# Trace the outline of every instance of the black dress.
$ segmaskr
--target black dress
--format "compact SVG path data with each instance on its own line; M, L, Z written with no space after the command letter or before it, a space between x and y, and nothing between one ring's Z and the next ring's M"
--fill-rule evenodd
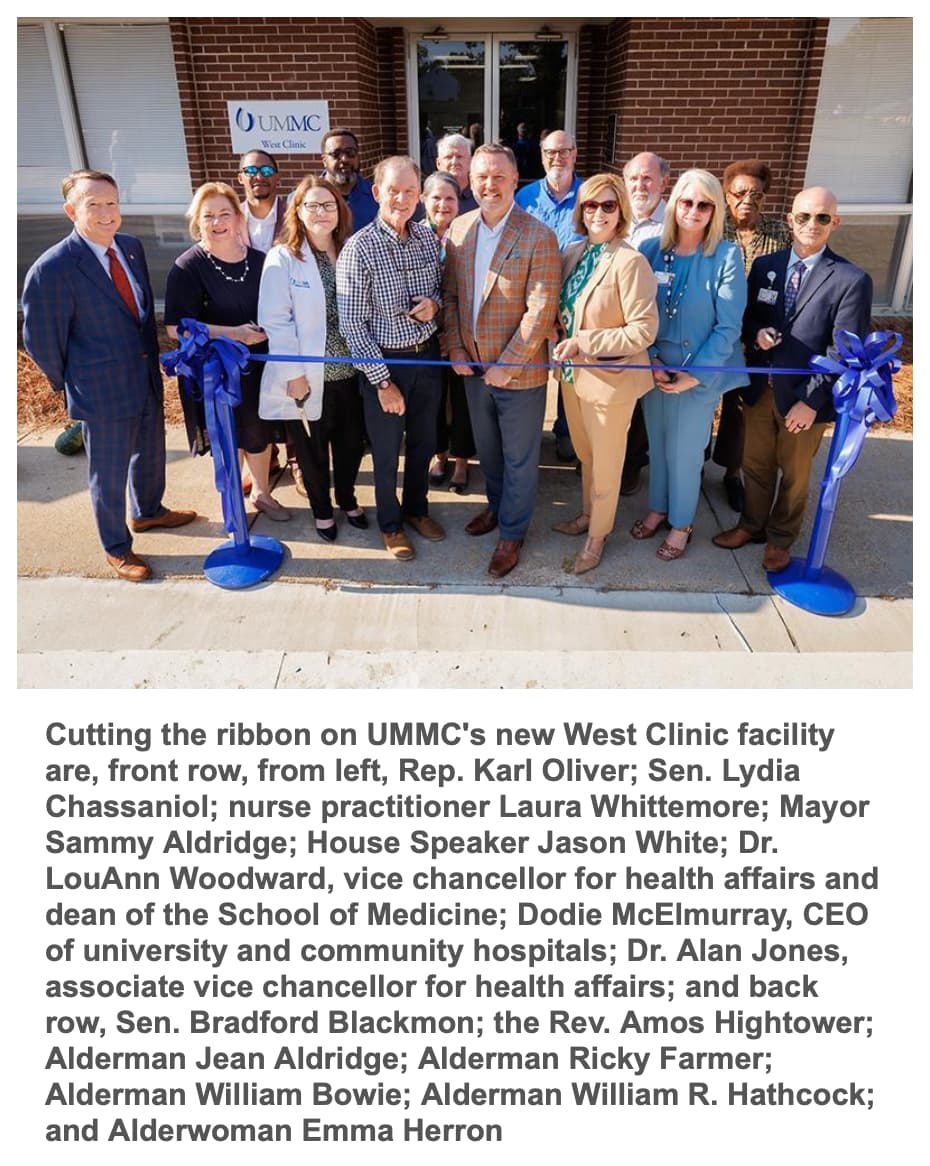
M228 263L207 254L199 243L178 257L168 274L165 299L164 324L177 326L183 317L192 318L208 325L236 326L256 321L260 279L265 256L263 252L248 247L246 259L236 263ZM250 453L261 453L271 442L281 439L276 424L261 419L258 414L260 382L264 365L258 362L249 365L241 374L242 402L234 411L238 447ZM185 390L182 401L189 440L194 453L205 453L209 449L202 403L195 402ZM268 351L267 341L249 348L251 352L262 354Z

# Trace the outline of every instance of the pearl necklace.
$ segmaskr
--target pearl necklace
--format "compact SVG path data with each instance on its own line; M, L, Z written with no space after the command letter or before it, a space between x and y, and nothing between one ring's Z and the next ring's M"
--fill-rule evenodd
M211 265L218 274L228 282L238 284L244 283L249 274L248 252L244 255L245 267L242 275L238 278L230 276L218 263L230 261L217 261L208 249L204 247L203 251ZM237 263L243 260L231 261Z

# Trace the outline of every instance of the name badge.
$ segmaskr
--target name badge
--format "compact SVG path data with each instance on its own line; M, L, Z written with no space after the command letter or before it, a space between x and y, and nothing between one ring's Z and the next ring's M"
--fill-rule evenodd
M778 291L770 288L761 288L758 293L758 302L769 304L773 304L777 303L778 297Z
M674 279L674 273L666 271L656 271L654 273L656 280L658 286L670 286Z

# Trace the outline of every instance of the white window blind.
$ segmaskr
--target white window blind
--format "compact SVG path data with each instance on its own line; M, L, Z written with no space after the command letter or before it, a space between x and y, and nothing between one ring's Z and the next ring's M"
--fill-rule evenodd
M124 206L142 203L177 203L185 206L190 200L189 170L168 24L113 26L80 23L64 25L64 38L89 166L115 174Z
M908 203L913 162L912 119L913 30L911 18L841 18L831 18L806 179L807 185L825 185L834 191L841 203Z
M17 141L18 157L18 204L23 205L61 202L60 181L71 168L65 135L59 110L50 59L44 29L41 25L20 25L17 29L18 51L17 67L18 71Z

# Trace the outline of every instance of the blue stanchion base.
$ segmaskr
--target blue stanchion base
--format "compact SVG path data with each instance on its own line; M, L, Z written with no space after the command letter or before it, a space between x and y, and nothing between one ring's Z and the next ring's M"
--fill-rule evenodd
M204 574L211 583L226 589L244 589L266 580L278 570L285 556L285 548L278 540L265 536L251 534L248 547L237 546L234 542L224 543L213 550L204 561Z
M806 559L795 557L784 571L767 574L768 581L776 593L794 605L811 613L830 616L842 615L851 610L855 602L856 594L852 587L843 576L827 567L822 568L817 579L805 576Z

